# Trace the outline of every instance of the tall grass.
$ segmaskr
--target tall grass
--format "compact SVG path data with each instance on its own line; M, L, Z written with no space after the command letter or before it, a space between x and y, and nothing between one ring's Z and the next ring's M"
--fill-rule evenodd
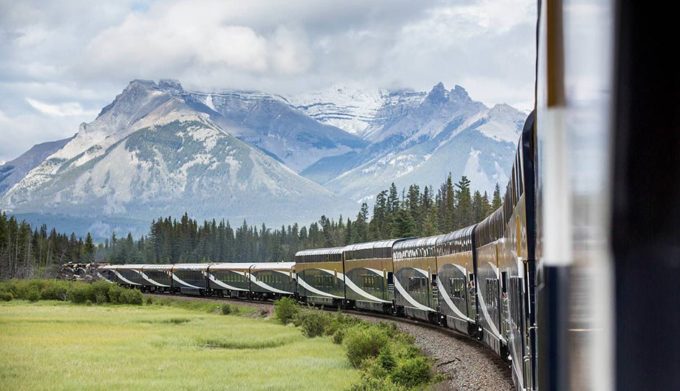
M220 312L210 313L166 305L123 305L91 306L73 305L68 302L45 301L32 304L25 301L0 302L0 390L73 390L77 389L110 390L269 390L335 391L346 390L359 380L360 373L348 364L341 346L322 338L304 338L296 328L283 326L274 321L240 316L224 316Z

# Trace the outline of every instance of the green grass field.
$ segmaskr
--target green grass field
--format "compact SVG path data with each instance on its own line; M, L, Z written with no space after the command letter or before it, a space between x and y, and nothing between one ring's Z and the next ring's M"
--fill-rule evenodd
M199 390L342 390L359 381L359 372L351 368L342 347L334 344L327 338L306 339L297 328L283 326L273 321L244 316L222 315L169 306L88 306L49 301L33 303L14 301L0 304L0 390L118 389Z

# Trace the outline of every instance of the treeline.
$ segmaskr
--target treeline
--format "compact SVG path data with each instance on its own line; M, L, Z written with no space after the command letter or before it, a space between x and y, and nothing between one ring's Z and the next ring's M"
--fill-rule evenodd
M94 258L96 248L89 233L84 241L73 233L70 235L59 233L54 229L49 231L45 225L38 228L32 228L30 224L24 221L18 222L14 216L9 217L2 211L0 217L0 279L17 278L28 278L36 276L53 275L56 267L70 261L77 262L91 262Z
M258 262L292 260L297 250L324 247L343 246L348 244L399 237L426 236L449 232L480 221L494 210L501 206L501 194L497 185L493 196L470 189L470 181L464 176L454 184L450 174L436 191L431 187L410 186L399 193L395 185L377 194L371 215L367 203L363 203L355 218L329 218L323 215L319 221L306 226L295 224L273 228L264 225L252 226L243 221L241 225L233 228L228 221L211 220L200 223L185 214L178 220L167 216L153 221L148 236L135 240L129 234L125 239L112 238L99 246L96 258L115 263L170 263L193 262Z

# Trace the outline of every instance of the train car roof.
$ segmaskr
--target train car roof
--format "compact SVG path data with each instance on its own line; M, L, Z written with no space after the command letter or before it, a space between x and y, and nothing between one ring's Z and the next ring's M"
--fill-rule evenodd
M110 270L116 270L137 269L141 269L141 268L146 265L140 264L119 264L115 265L108 265L101 267L101 269Z
M480 222L475 225L480 226L485 226L489 224L494 218L500 218L497 216L501 215L500 219L502 219L502 215L504 211L504 205L501 205L501 206L485 218Z
M175 266L172 264L146 264L144 265L143 266L143 270L168 270L173 268Z
M472 236L475 225L471 225L462 229L440 236L437 243L444 243L456 240L461 238L468 237Z
M295 262L258 262L256 263L221 263L211 264L210 267L211 270L279 270L283 269L287 270L295 268Z
M348 245L344 247L344 251L354 251L375 248L391 248L396 243L406 239L388 239L390 240L385 240L369 242Z
M334 247L330 248L326 248L312 249L298 251L295 255L296 256L320 255L340 254L344 251L345 247Z
M209 263L184 263L182 264L174 264L173 267L174 270L202 270L206 269L211 265L213 264Z
M435 246L438 240L445 235L436 235L438 236L433 236L421 238L417 238L405 240L399 242L394 245L394 250L408 249Z

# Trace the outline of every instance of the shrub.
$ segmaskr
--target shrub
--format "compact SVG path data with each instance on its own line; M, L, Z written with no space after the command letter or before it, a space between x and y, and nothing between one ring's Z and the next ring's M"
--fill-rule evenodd
M92 292L92 300L98 303L105 303L109 301L108 296L109 286L112 284L99 280L101 281L96 281L90 284ZM103 297L105 301L99 301Z
M299 312L299 308L294 299L285 297L278 300L274 303L275 311L275 315L278 320L283 324L287 324L294 320L296 316Z
M428 361L425 357L421 356L420 357L410 358L400 360L396 367L393 371L391 376L392 382L411 388L428 383L432 377L432 372Z
M390 371L394 369L396 365L396 360L389 346L384 346L381 350L378 356L377 360L381 367L388 371Z
M40 301L40 293L36 290L29 290L27 294L26 299L30 301L31 302L37 302L39 299Z
M123 291L120 295L119 300L120 304L142 305L143 301L143 296L141 292L133 289L123 289Z
M300 325L302 329L302 333L308 338L312 338L320 336L324 334L325 328L328 323L328 318L322 313L318 311L306 311L297 315L300 319Z
M337 329L333 335L332 338L333 343L338 344L342 344L345 334L345 330L343 329Z
M360 383L351 387L350 391L402 391L406 389L401 386L396 385L388 378L377 378L365 376Z
M347 350L347 355L351 365L356 368L359 368L364 360L378 356L381 350L388 342L388 337L384 331L378 327L374 326L355 326L348 330L344 338L344 343Z
M9 289L13 294L14 298L26 300L35 301L40 300L40 293L42 289L46 284L46 281L36 280L11 280L9 285Z
M232 313L232 307L228 304L223 304L221 307L221 311L223 315L228 315Z
M0 291L0 301L9 301L13 300L14 297L12 293L8 291Z
M325 327L325 334L334 336L340 329L342 334L343 331L353 325L357 324L358 320L355 318L345 315L341 313L338 313L332 316L328 316L328 321Z
M98 304L104 304L108 302L108 299L106 294L102 293L96 293L95 296L95 303Z
M68 284L56 281L42 288L40 294L41 300L54 300L65 301L68 296Z
M107 296L109 300L109 302L113 304L117 304L121 303L120 298L122 292L123 292L124 288L122 288L116 285L110 284L107 290Z
M96 300L93 293L93 289L87 284L73 284L68 294L68 297L70 301L76 304L82 304L89 300L91 301L94 299Z
M34 302L40 300L67 300L77 304L89 303L103 304L109 302L116 304L143 304L143 295L138 291L128 289L102 281L91 283L51 280L12 280L0 282L0 300L22 299Z
M153 300L152 297L147 297L146 300L146 305L151 305L153 304Z

